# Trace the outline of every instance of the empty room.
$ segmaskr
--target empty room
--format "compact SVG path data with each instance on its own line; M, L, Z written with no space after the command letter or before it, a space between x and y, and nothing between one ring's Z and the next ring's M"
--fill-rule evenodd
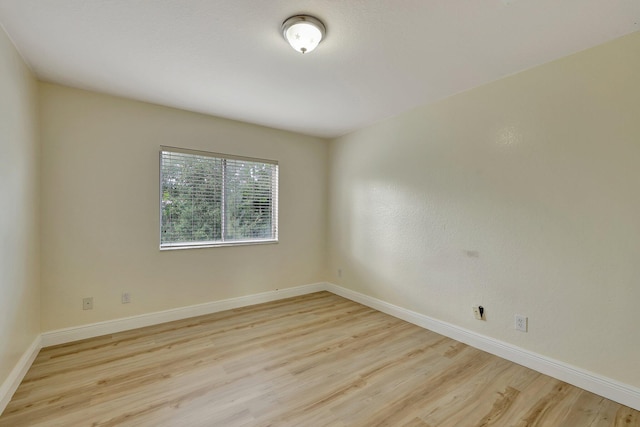
M367 426L456 427L492 426L595 427L640 425L640 0L307 0L299 1L161 0L0 0L0 426Z

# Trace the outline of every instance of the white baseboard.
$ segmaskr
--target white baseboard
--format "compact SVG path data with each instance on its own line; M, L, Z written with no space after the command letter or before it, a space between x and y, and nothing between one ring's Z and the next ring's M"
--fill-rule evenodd
M103 335L227 310L322 291L328 291L443 335L571 384L640 411L640 389L521 348L430 317L330 283L312 284L212 302L169 310L46 332L37 338L25 353L9 376L0 387L0 414L4 410L41 347L55 345Z
M325 289L333 293L448 337L521 365L602 396L640 411L640 389L571 365L474 332L386 302L327 282Z
M42 346L46 347L104 335L197 316L209 314L231 309L263 303L321 291L326 289L326 285L322 283L312 284L282 289L206 303L123 318L74 327L50 331L42 333Z
M28 370L31 366L41 348L41 335L38 335L29 347L23 354L6 379L0 386L0 415L2 413L10 401L13 395L22 381Z

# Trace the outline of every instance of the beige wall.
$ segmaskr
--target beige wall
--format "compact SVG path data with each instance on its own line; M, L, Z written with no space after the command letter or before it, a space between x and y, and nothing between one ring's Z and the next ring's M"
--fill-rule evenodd
M39 210L39 150L37 110L37 83L4 32L0 27L0 228L0 385L4 382L22 355L37 337L40 331Z
M607 44L403 114L333 141L330 148L329 199L329 279L348 288L635 386L640 386L640 343L637 318L640 291L640 32ZM514 331L514 314L529 316L529 333ZM486 309L487 322L474 320L471 307L481 303Z
M42 322L44 331L202 303L317 282L324 280L326 245L326 183L328 144L320 139L50 84L40 84L43 153L42 244L43 255ZM278 160L280 165L280 186L279 190L280 224L278 244L165 251L159 251L159 148L166 145L238 155ZM94 310L82 311L81 298L94 296ZM119 301L123 290L131 293L132 302L124 305Z

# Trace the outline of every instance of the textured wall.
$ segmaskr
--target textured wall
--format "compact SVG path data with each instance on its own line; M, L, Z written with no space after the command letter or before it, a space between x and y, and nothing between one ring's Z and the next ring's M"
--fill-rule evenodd
M42 239L43 255L42 314L44 331L207 302L322 281L324 277L326 246L326 183L328 144L323 140L246 124L49 84L40 86L43 154L43 202ZM246 156L278 160L280 165L279 211L279 244L159 251L159 147L165 145ZM81 310L81 298L94 296L94 310ZM120 294L129 290L132 300L130 304L121 304Z
M31 73L18 54L2 29L0 28L0 220L0 386L40 331L40 300L39 217L39 159L40 149L38 137L37 102L37 84Z
M640 32L635 34L406 113L333 141L330 148L329 265L331 280L346 287L635 386L640 386L639 342L636 317L640 291L640 84ZM514 331L514 314L529 316L529 333ZM474 304L485 305L487 322L474 320L471 309Z

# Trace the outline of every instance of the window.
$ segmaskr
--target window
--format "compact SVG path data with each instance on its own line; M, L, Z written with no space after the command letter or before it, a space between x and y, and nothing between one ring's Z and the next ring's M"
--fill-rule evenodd
M160 248L165 249L270 242L277 242L278 228L278 165L275 161L255 159L167 147L160 147L161 227Z

